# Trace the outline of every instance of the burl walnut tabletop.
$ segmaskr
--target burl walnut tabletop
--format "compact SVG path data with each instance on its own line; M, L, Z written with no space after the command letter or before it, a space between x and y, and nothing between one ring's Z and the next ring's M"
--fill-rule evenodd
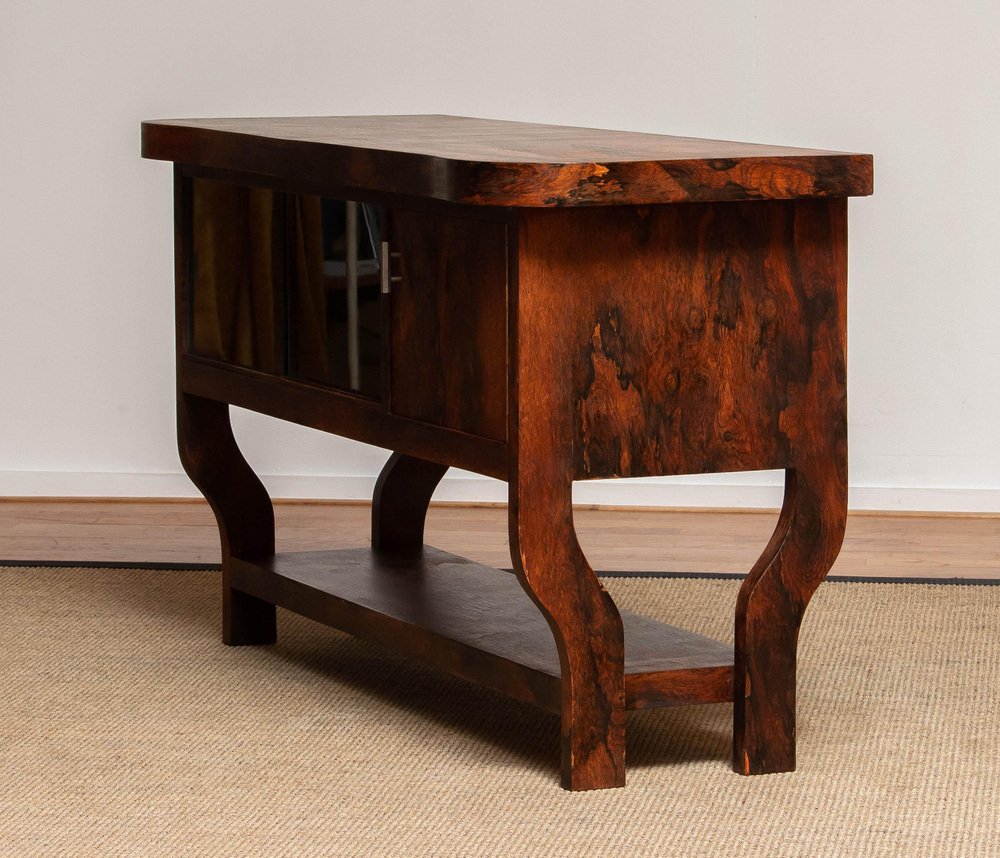
M405 116L309 117L175 120L144 123L143 156L229 170L313 180L334 185L476 205L521 207L699 202L864 195L872 192L872 158L864 155L715 140L449 116Z
M625 711L656 706L729 701L734 704L733 767L744 775L795 768L796 645L806 606L838 554L847 518L846 348L847 198L873 190L869 155L445 116L157 120L143 124L143 155L175 162L178 440L182 464L216 511L223 554L223 640L230 645L274 642L277 604L559 714L562 725L562 784L571 790L619 786L625 783ZM786 495L774 534L741 587L734 609L734 646L618 609L586 560L573 528L572 483L577 480L741 471L783 469ZM235 443L228 417L231 404L394 450L374 489L370 546L338 551L276 553L271 499ZM505 480L509 487L509 540L515 576L424 546L424 518L431 495L450 465Z

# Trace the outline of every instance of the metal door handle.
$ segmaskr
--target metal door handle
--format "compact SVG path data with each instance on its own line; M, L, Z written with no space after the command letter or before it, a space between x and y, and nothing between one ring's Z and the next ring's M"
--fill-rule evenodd
M391 290L391 284L401 282L403 278L400 276L393 276L391 273L391 264L393 259L398 259L401 254L390 252L389 243L386 241L382 241L380 247L380 288L381 294L390 294Z

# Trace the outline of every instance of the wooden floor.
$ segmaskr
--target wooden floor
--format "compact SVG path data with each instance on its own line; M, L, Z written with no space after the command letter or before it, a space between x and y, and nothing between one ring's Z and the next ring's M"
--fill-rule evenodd
M0 560L132 563L202 563L219 561L218 536L210 509L201 501L0 500ZM580 509L574 513L579 539L594 568L603 571L747 572L768 540L777 516L772 512ZM850 516L844 547L831 574L888 577L1000 579L1000 517L891 515L863 513ZM368 505L324 502L280 502L275 505L279 551L363 546L368 541L369 513ZM435 505L428 514L427 543L488 565L510 567L505 508Z

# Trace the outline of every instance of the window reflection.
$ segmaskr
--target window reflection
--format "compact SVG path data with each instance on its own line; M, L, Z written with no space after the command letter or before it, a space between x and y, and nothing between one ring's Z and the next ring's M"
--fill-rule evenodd
M297 211L293 238L295 246L290 309L290 375L374 396L379 396L381 384L381 317L378 252L383 216L378 207L349 201L310 197L293 197Z

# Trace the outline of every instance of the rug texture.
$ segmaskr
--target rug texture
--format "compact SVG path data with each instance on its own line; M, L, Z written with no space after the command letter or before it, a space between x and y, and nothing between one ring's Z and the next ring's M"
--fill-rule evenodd
M0 855L7 856L699 856L1000 856L1000 587L826 583L808 610L800 641L798 772L745 779L730 770L731 705L632 712L627 727L628 787L573 795L559 788L557 718L425 668L288 613L279 614L279 643L274 647L226 648L219 641L218 572L9 568L0 570L6 610L0 629ZM621 606L729 641L738 581L615 578L605 583Z

